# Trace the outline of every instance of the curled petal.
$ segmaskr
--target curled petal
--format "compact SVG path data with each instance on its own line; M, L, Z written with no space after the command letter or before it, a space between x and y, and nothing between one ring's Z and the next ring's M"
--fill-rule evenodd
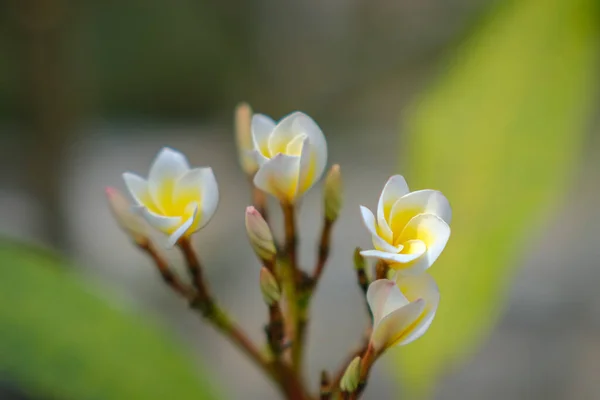
M304 136L300 157L300 171L298 192L300 196L312 187L320 177L317 174L317 154L308 137Z
M290 156L282 154L278 154L260 167L254 178L254 185L258 188L276 197L285 202L294 202L297 196L297 191L299 172L299 157Z
M186 207L193 203L199 204L199 215L193 227L193 232L203 227L210 221L216 210L219 198L218 187L212 168L206 167L192 169L187 172L176 182L173 197L173 209L177 211L177 214L184 214Z
M427 250L423 256L418 261L421 265L414 265L418 269L427 269L434 263L442 252L450 236L450 228L446 222L438 216L431 214L419 214L411 219L406 226L400 236L400 242L405 242L409 240L419 240L425 243Z
M154 202L161 211L165 213L172 208L173 193L175 182L190 169L187 160L183 154L170 148L163 148L155 159L150 169L148 180L149 190Z
M366 296L368 304L373 316L373 323L375 327L386 315L395 310L408 304L409 300L404 296L394 281L386 279L380 279L371 283L368 288Z
M202 199L200 204L199 217L199 224L197 229L201 229L208 224L214 215L217 209L219 200L219 191L217 181L212 168L204 168L204 173L201 180Z
M391 243L393 240L393 235L391 227L388 224L388 220L394 203L401 197L409 193L409 188L403 176L399 175L394 175L387 180L379 199L377 211L377 221L383 236Z
M425 253L426 249L424 245L416 245L411 249L413 253L399 253L395 254L377 250L369 250L361 251L361 255L365 257L372 258L376 258L387 262L392 264L399 263L401 264L408 263L419 258Z
M324 135L321 129L312 118L305 114L300 112L292 113L295 117L293 121L293 130L299 132L308 136L311 150L311 155L314 159L314 176L313 183L319 180L323 174L325 170L327 162L327 143Z
M272 157L280 153L285 154L287 151L287 147L290 142L303 133L301 131L294 129L294 121L303 113L296 112L290 114L283 118L278 122L269 138L268 146L271 157Z
M449 225L451 218L451 209L448 200L441 192L433 190L419 190L408 194L398 199L393 206L388 219L390 227L397 237L399 236L406 225L413 217L419 214L432 214L438 216Z
M395 310L385 316L373 330L371 337L371 343L375 350L380 351L399 343L408 335L414 331L415 322L421 317L425 304L424 299L419 299Z
M144 179L139 176L132 173L127 172L122 175L126 186L131 195L135 201L139 206L143 206L154 212L158 213L159 211L152 198L150 194L149 189L148 182Z
M168 243L170 247L174 246L179 240L183 236L192 232L189 232L195 223L198 213L198 206L196 202L191 205L192 210L191 211L191 216L172 233L169 238ZM190 214L189 210L186 211Z
M143 206L139 206L133 208L137 209L148 223L152 227L167 234L171 234L173 232L178 228L181 223L181 217L168 217L157 214L149 210Z
M255 149L259 152L263 159L267 159L271 157L271 154L268 148L269 138L277 124L269 117L262 114L254 114L252 118L251 127L252 137Z
M422 336L428 329L434 319L438 306L440 298L440 294L438 286L430 275L423 273L423 274L408 276L397 275L396 283L405 296L412 302L419 298L423 299L425 303L422 317L415 326L398 344L401 345L407 344Z
M399 248L394 246L390 244L381 237L378 232L374 216L372 212L367 208L361 205L360 207L362 218L366 228L368 229L372 236L373 243L376 249L380 250L387 253L395 254L399 252Z

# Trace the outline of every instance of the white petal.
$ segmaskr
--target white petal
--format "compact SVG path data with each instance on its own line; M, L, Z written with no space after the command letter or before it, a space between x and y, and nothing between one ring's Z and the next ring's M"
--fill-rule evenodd
M300 172L298 192L301 195L308 191L317 181L320 178L317 175L317 154L307 135L301 135L304 137L300 157Z
M197 216L198 206L193 204L193 211L191 216L178 228L169 236L168 243L169 247L173 247L178 241L192 226Z
M377 213L377 221L383 234L389 242L393 241L393 233L387 222L393 206L396 201L401 197L409 193L409 189L405 179L400 175L395 175L390 177L384 187L379 199Z
M424 307L424 301L420 299L404 306L392 312L383 318L377 326L373 330L371 338L371 342L375 350L382 350L395 344L399 340L403 339L403 335L407 334L411 326L421 315Z
M394 281L386 279L380 279L371 283L368 288L366 296L369 307L373 315L373 323L375 326L387 315L395 310L408 304L410 302L402 293Z
M202 198L200 214L200 224L198 229L200 229L207 225L214 215L217 209L219 201L219 191L217 181L212 168L205 168L205 172L202 178Z
M295 200L297 192L297 186L299 175L299 157L289 156L282 154L278 154L260 167L254 178L254 185L258 188L278 198L283 201L292 202Z
M397 285L403 293L410 301L414 301L420 298L424 300L425 304L422 318L416 326L398 344L403 345L410 343L423 335L427 330L431 324L435 316L438 306L440 298L440 294L438 286L430 275L424 273L419 275L407 276L397 275Z
M270 159L266 157L261 153L261 151L254 149L249 154L250 158L251 157L258 167L262 166L265 163Z
M265 115L261 114L254 114L252 118L251 128L254 147L264 158L270 158L271 154L268 150L268 144L269 138L273 131L276 125L275 121L269 117Z
M181 153L169 148L163 148L155 159L150 169L148 178L149 190L152 197L155 203L163 212L171 208L174 186L176 181L190 169L186 157Z
M395 254L377 250L369 250L361 251L360 253L363 257L376 258L394 264L405 264L417 259L422 256L425 252L426 248L423 245L422 251L409 254L405 254L401 253Z
M171 234L181 223L181 217L167 217L159 215L149 210L145 207L141 206L139 207L135 207L152 227L167 234Z
M368 229L372 236L373 243L376 249L384 251L388 253L395 254L399 252L398 248L390 244L382 238L378 234L374 215L369 209L363 206L360 206L361 213L363 221L367 229Z
M420 240L424 242L427 247L425 254L417 261L423 265L415 268L427 269L434 263L442 252L450 236L450 228L446 222L436 215L430 214L419 214L411 219L406 226L400 236L400 243L410 240Z
M137 175L130 173L125 173L121 176L123 176L124 181L127 188L133 198L138 205L146 207L155 212L159 212L151 197L149 190L147 181Z
M268 145L271 157L274 157L275 155L280 153L285 154L287 149L287 145L303 132L293 130L293 123L297 115L294 113L285 117L278 122L269 138Z
M388 220L391 229L396 235L400 235L405 226L412 218L418 214L435 214L449 224L451 219L451 209L448 200L441 192L433 190L420 190L408 194L398 199L393 206L390 214Z
M190 170L186 173L176 182L173 200L174 208L179 211L183 216L187 207L193 203L200 203L199 216L199 224L194 226L194 230L200 229L208 223L214 214L218 205L219 197L218 186L212 168L197 168Z
M296 132L304 134L308 136L311 149L311 154L314 154L315 169L314 172L314 182L318 181L321 177L325 170L327 162L327 158L328 152L326 139L321 129L311 117L301 112L294 112L289 116L294 116L292 129Z
M396 275L396 284L409 301L414 301L420 298L425 300L428 308L436 309L440 299L440 294L438 286L432 276L426 273L410 276Z

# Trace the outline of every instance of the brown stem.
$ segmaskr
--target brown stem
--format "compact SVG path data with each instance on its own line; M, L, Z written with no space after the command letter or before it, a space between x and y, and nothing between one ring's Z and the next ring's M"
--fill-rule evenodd
M330 400L331 398L332 392L330 388L330 377L327 371L323 370L321 374L320 387L320 395L319 399L322 400Z
M195 291L190 287L182 282L171 270L167 262L157 250L151 241L148 240L137 245L146 253L147 253L154 262L164 282L177 293L189 301L193 300L195 296Z
M197 296L191 300L190 305L201 312L205 318L209 322L252 360L268 375L280 384L280 387L285 391L289 385L283 386L283 381L279 371L275 371L272 364L258 349L250 340L240 327L238 327L218 305L210 295L207 285L203 277L201 264L188 238L180 240L179 245L184 255L188 269L191 275L197 291Z
M281 309L278 303L275 303L269 306L269 322L265 329L269 346L273 354L274 359L278 361L282 350L282 346L285 335L284 321Z
M194 300L199 304L202 303L211 303L211 297L206 283L204 279L201 263L195 252L189 239L190 238L182 238L178 243L179 246L184 256L188 270L192 279L192 281L197 291L197 299Z
M313 279L313 286L316 286L324 270L324 268L328 259L330 251L331 234L334 221L332 221L326 218L324 222L321 234L319 245L319 249L317 261L314 271L312 279Z
M377 358L378 354L370 344L361 359L361 366L359 383L357 389L351 394L350 399L357 399L361 395L364 390L366 386L370 370Z
M339 369L335 375L333 381L331 382L330 389L333 394L340 391L339 387L341 380L343 377L349 364L358 356L360 356L366 352L368 348L368 335L364 344L358 349L352 352L347 358L341 365Z
M381 261L378 261L375 267L375 273L376 279L387 279L388 271L389 273L389 267L384 261L380 260Z

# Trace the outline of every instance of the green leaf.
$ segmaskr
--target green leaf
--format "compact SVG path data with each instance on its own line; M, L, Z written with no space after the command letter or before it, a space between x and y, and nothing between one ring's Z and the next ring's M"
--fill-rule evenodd
M168 334L139 316L127 313L115 304L109 304L93 293L93 288L86 287L64 268L64 261L39 249L1 242L0 249L0 373L4 379L9 379L32 394L50 398L86 400L91 399L131 400L136 399L188 399L205 400L218 398L199 370L181 347L175 344Z
M444 253L431 271L441 287L441 301L438 314L429 332L415 343L395 350L394 359L399 363L410 397L421 397L430 393L438 376L467 354L475 350L496 321L518 257L539 231L541 221L554 210L569 184L577 166L594 100L598 69L597 57L598 33L594 0L522 0L501 3L460 47L446 73L417 101L407 115L408 140L402 150L406 160L404 168L412 188L435 188L444 191L453 206L452 236Z

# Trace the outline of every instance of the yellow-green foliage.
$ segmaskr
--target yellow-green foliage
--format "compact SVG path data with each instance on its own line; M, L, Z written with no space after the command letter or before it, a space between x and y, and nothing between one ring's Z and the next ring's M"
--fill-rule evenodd
M133 315L105 302L65 270L63 261L33 248L4 243L0 243L0 365L0 375L30 393L45 398L86 400L181 399L207 400L217 398L183 349L170 340L167 334L138 316Z
M402 146L403 167L412 188L435 188L444 191L453 206L452 236L444 253L431 270L440 285L441 301L437 317L428 333L416 343L396 350L395 357L399 363L410 399L430 393L437 378L464 354L474 350L496 321L519 254L523 254L539 233L540 221L548 217L570 185L574 170L579 164L583 141L594 97L599 70L596 58L598 27L594 0L520 0L501 3L469 37L439 80L407 112L406 128L407 141Z

